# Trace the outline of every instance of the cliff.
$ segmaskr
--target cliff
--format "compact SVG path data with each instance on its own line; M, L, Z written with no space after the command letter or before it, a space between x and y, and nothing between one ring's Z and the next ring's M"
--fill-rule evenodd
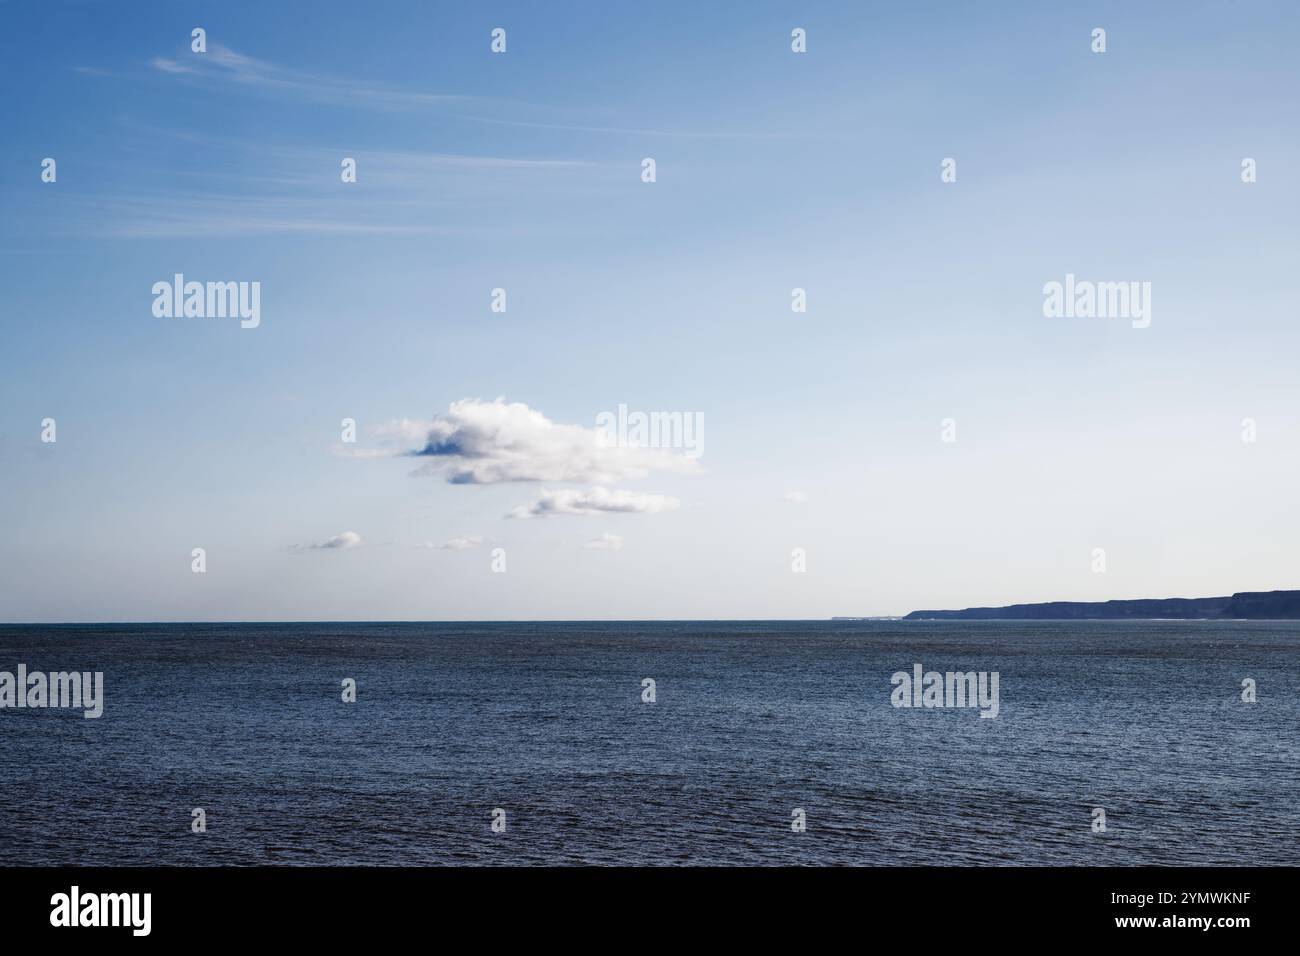
M995 607L981 607L956 610L919 610L906 615L903 620L1055 620L1182 619L1300 619L1300 590L1264 592L1239 592L1227 597L1119 600L1103 602L1053 602Z

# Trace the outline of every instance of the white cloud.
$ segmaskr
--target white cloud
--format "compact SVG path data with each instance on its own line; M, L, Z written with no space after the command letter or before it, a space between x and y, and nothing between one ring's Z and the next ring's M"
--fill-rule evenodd
M453 538L441 544L426 541L422 547L429 549L452 550L456 551L472 549L483 546L484 538L477 536L462 536Z
M807 501L807 495L801 491L795 490L787 492L784 496L784 500L795 503L803 503Z
M363 546L362 536L353 531L345 531L324 541L300 547L306 550L347 550Z
M681 504L678 498L668 496L597 487L589 490L569 489L553 491L543 491L532 505L521 505L512 510L509 517L514 518L548 517L554 515L587 515L613 513L631 513L650 514L676 509Z
M427 471L444 473L450 484L492 484L505 482L542 481L605 484L646 475L653 471L691 473L698 470L697 460L662 449L611 446L599 428L554 423L524 403L508 403L502 397L492 402L468 398L451 404L447 412L427 421L404 419L376 429L380 438L406 448L399 454L427 459Z
M604 533L598 537L593 539L585 543L584 548L596 550L620 550L623 546L623 540L622 536L610 533Z

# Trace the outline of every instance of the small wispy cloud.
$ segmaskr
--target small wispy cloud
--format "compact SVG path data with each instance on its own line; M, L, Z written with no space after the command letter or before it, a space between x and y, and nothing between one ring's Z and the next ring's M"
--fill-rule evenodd
M680 506L680 500L675 497L622 490L612 490L602 487L596 487L589 490L567 489L541 492L534 504L517 506L507 517L519 519L541 518L557 515L593 515L615 513L642 514L652 514L675 509Z
M433 550L449 550L456 551L467 550L481 547L484 543L484 538L477 536L464 536L452 538L440 544L429 541L425 542L421 547Z
M606 532L585 543L583 547L587 549L598 550L618 550L622 549L624 541L623 537L619 535Z
M804 492L796 490L785 492L784 500L794 503L803 503L807 501L807 496Z
M156 57L150 60L150 65L161 72L173 74L190 74L198 72L195 68L183 64L173 59L161 57Z
M157 56L151 59L150 64L156 71L173 76L184 76L203 81L226 84L256 92L274 93L312 101L386 109L403 109L469 101L474 98L458 95L404 91L330 75L285 67L241 53L220 44L210 44L207 53L184 54L184 59Z
M293 550L349 550L361 547L363 543L361 536L353 531L344 531L339 534L320 542L295 546Z

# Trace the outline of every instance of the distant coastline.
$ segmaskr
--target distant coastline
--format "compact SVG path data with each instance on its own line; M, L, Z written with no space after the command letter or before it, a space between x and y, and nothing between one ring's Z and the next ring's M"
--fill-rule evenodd
M904 616L903 620L1138 620L1165 619L1188 620L1211 619L1300 619L1300 589L1263 592L1239 592L1223 597L1117 600L1102 602L1072 602L1066 601L1020 604L997 607L977 607L954 610L916 610Z

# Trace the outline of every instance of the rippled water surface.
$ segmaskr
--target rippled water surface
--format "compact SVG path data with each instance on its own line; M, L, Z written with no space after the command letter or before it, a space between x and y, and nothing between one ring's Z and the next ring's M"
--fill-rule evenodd
M107 704L100 720L65 711L0 709L0 844L7 864L427 864L1276 864L1300 864L1300 624L1259 622L971 623L873 622L0 626L0 671L102 670ZM976 710L894 709L890 676L919 662L928 670L986 670L1000 673L1000 714L983 720ZM208 833L189 831L194 807L206 810ZM358 702L342 703L340 681L357 680ZM1105 808L1108 832L1092 833L1092 808ZM1258 682L1258 703L1240 700L1246 676ZM492 809L506 809L506 832L491 832ZM658 701L643 704L641 681L654 678ZM806 811L807 833L790 830L793 809Z

